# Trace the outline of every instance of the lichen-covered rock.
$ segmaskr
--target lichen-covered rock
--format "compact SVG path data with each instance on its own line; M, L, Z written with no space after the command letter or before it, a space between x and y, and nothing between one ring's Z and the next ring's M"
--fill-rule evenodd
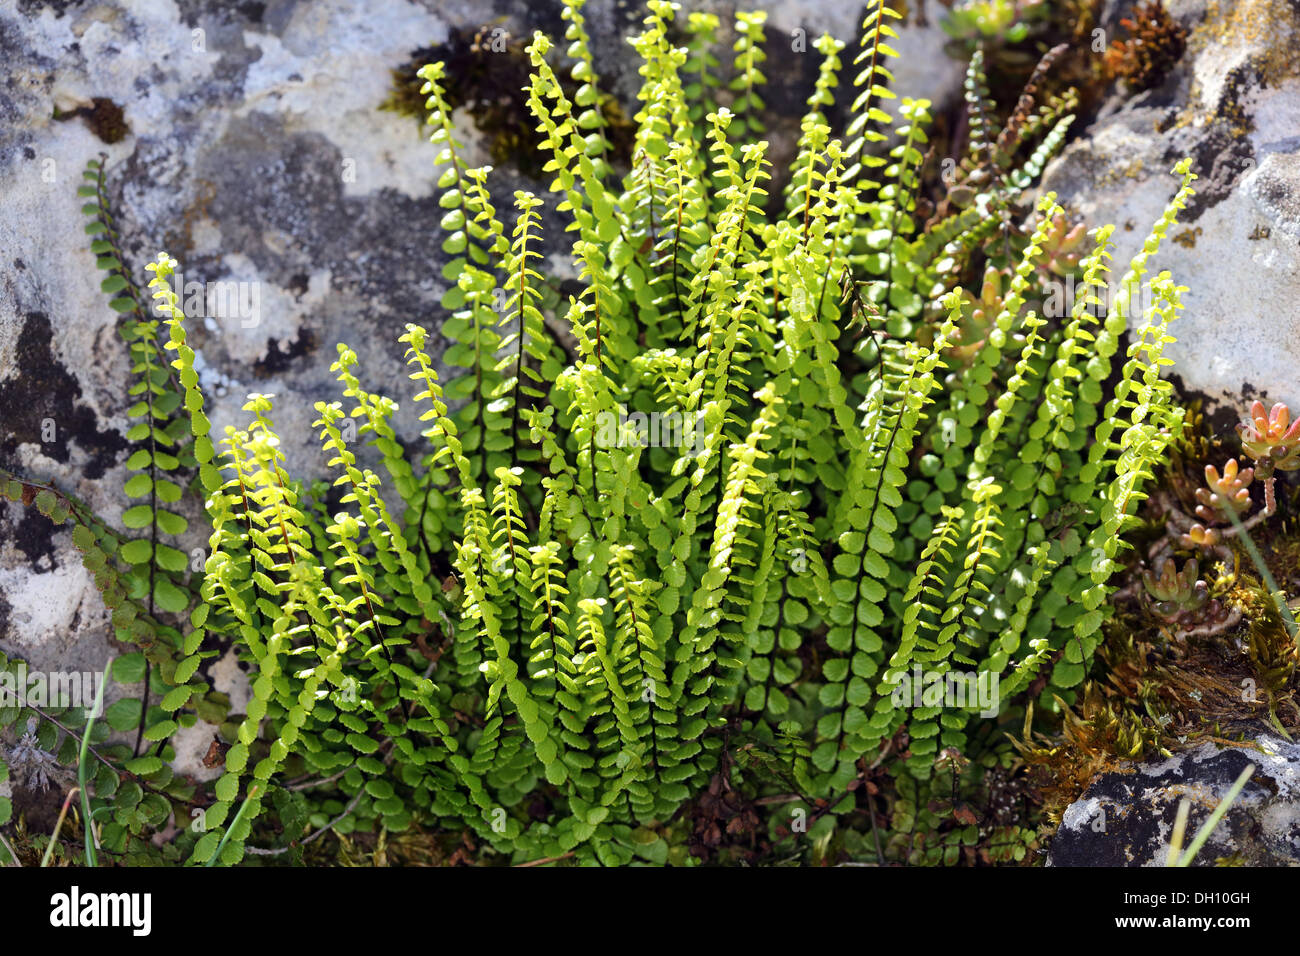
M1187 392L1205 394L1221 431L1235 422L1243 409L1242 397L1300 403L1300 316L1292 306L1300 281L1300 59L1293 54L1300 37L1300 7L1282 0L1167 0L1165 7L1187 31L1186 52L1162 83L1127 100L1115 95L1083 137L1074 141L1047 169L1042 189L1056 191L1060 200L1091 223L1115 222L1115 263L1128 262L1178 183L1168 172L1184 156L1192 157L1198 192L1153 263L1187 287L1185 312L1171 331L1178 340L1165 351L1176 363L1172 373ZM1103 18L1113 40L1121 13L1114 8Z
M558 3L464 0L276 0L233 4L211 0L113 0L47 3L0 4L0 277L0 465L23 476L53 483L120 527L124 496L129 363L91 257L76 189L86 161L104 151L116 215L139 282L145 265L163 248L180 261L186 283L245 283L246 297L225 310L209 307L190 329L215 435L247 420L240 407L249 391L275 394L275 420L291 473L305 480L325 475L325 458L312 428L314 402L341 397L330 367L340 340L355 349L368 386L403 402L394 424L408 438L419 428L403 392L401 329L410 320L438 328L443 291L433 148L417 119L380 107L390 95L391 74L422 48L444 56L453 40L488 26L525 39L537 28L559 40L565 31ZM42 669L101 669L115 653L109 619L66 531L55 532L39 514L0 501L0 648ZM862 8L823 0L758 0L741 6L769 10L766 50L774 158L789 150L820 62L811 42L824 31L855 45ZM621 0L590 0L584 11L601 80L632 113L639 79L625 37L638 29L643 6ZM909 95L945 100L958 94L962 67L942 55L944 36L933 21L928 27L901 26L896 86ZM544 193L547 182L527 179L519 162L505 162L493 175L505 208L515 187ZM472 164L489 162L491 150L471 108L457 115ZM211 728L177 743L180 771L205 775L198 763ZM230 660L208 675L242 707ZM717 12L724 43L733 4L712 0L683 6ZM206 546L201 517L192 501L186 549ZM566 256L553 255L546 268L562 274Z
M1300 865L1300 746L1264 732L1255 738L1256 750L1246 746L1222 747L1210 741L1166 760L1133 766L1129 772L1104 773L1067 809L1048 853L1049 866L1164 866L1179 804L1184 797L1191 802L1184 847L1221 801L1249 762L1257 767L1249 781L1192 863L1204 867L1228 857L1244 865Z

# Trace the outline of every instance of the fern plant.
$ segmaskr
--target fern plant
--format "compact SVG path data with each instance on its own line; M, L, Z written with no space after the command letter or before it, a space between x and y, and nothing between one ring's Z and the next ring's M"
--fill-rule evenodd
M410 323L402 336L410 393L398 399L367 391L354 352L340 344L335 365L343 401L315 406L333 480L306 485L286 472L268 395L248 397L249 424L213 441L167 253L149 265L156 320L147 316L116 246L99 164L92 164L96 249L136 364L131 494L150 496L126 523L148 532L130 543L50 491L42 510L68 521L117 609L118 637L141 646L159 695L138 708L142 739L159 745L119 766L141 787L202 803L203 826L177 839L191 863L233 863L339 830L465 829L512 861L663 862L684 807L720 776L756 795L791 792L798 799L765 821L772 840L799 840L798 813L825 839L839 826L847 852L913 862L953 862L982 838L974 824L936 808L933 797L976 789L1010 758L999 728L1015 726L1028 702L1071 701L1097 646L1125 528L1183 418L1159 372L1182 290L1165 273L1145 282L1149 262L1192 190L1186 161L1174 170L1183 182L1105 308L1110 228L1096 231L1070 314L1040 312L1047 280L1062 269L1064 212L1048 194L1026 219L1019 200L1069 129L1073 93L1041 97L1042 69L1000 129L975 55L967 79L971 139L937 203L929 198L930 103L894 96L889 71L892 8L870 3L851 81L841 79L843 43L821 37L822 65L783 195L774 195L762 120L762 15L738 14L730 77L716 77L718 21L654 0L633 46L643 62L633 161L621 172L610 161L580 0L564 0L575 99L558 79L550 39L534 35L527 98L548 156L549 191L566 217L582 292L557 303L540 273L543 197L519 190L509 219L495 206L487 168L468 168L454 131L442 64L422 69L441 191L446 383L434 371L434 332ZM230 747L212 792L167 791L167 736L178 724L214 721ZM188 468L212 525L202 572L189 579L169 540L185 528L168 509ZM219 637L233 640L251 666L251 699L243 715L229 715L198 672ZM970 672L1001 682L994 704L946 699L944 682ZM269 798L293 824L271 848L260 814ZM400 436L391 419L401 399L420 408L421 434ZM847 84L849 125L837 139L825 118ZM1029 836L1013 831L1005 858L1022 859ZM1063 530L1053 522L1065 508L1082 518ZM344 437L343 419L360 422L356 441Z

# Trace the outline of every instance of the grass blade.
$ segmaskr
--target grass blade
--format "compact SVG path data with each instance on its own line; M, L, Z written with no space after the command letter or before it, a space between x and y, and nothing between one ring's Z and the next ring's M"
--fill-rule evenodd
M67 794L64 801L54 829L41 860L40 867L43 868L47 867L52 856L53 848L56 843L72 799L79 791L79 787L74 787Z
M247 795L230 826L226 828L216 849L205 865L210 867L215 865L229 839L231 834L244 817L254 796L258 793L261 785L255 784L250 787Z
M107 671L101 672L94 703L88 717L82 736L78 764L78 781L81 798L85 836L85 864L90 867L97 867L96 842L90 805L90 799L87 787L87 765L89 742L96 716L101 710Z
M1188 867L1241 792L1257 767L1252 763L1244 769L1223 799L1197 832L1187 849L1174 865L1178 867Z

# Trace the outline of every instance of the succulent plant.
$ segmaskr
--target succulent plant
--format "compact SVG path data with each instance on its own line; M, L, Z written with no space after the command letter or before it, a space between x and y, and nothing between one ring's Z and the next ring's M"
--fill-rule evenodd
M995 320L1003 307L1004 291L1012 270L990 267L986 270L978 299L969 290L962 290L962 318L955 337L958 344L950 349L950 355L967 365L971 361L983 345Z
M1244 515L1251 507L1249 487L1254 479L1261 478L1265 493L1265 509L1244 523L1244 531L1276 512L1274 474L1276 470L1291 471L1300 470L1300 420L1291 422L1288 406L1278 402L1267 413L1262 402L1255 401L1246 420L1236 426L1243 451L1255 461L1255 467L1240 469L1236 459L1228 459L1221 475L1212 464L1205 467L1207 487L1196 490L1197 505L1195 513L1202 521L1196 522L1177 511L1169 530L1183 548L1212 549L1237 533L1237 529L1212 527L1213 523L1230 521L1235 516Z
M1045 258L1043 267L1057 276L1065 277L1076 272L1084 254L1088 251L1087 231L1086 224L1082 221L1071 223L1063 210L1050 221L1052 230L1043 246Z
M1193 524L1179 539L1179 543L1184 547L1212 548L1221 543L1222 537L1218 529L1208 528L1199 522Z
M1240 469L1235 458L1227 460L1221 477L1214 465L1206 465L1205 472L1208 488L1197 489L1196 498L1199 503L1196 509L1197 516L1208 522L1229 516L1229 509L1238 516L1249 510L1251 503L1248 488L1254 477L1254 468Z
M1300 419L1291 422L1288 406L1284 403L1276 403L1266 415L1263 402L1254 401L1248 418L1236 427L1241 440L1243 451L1255 460L1259 474L1263 477L1270 477L1273 470L1291 471L1300 470Z
M1159 565L1156 571L1149 569L1143 571L1142 576L1145 587L1153 602L1148 602L1148 608L1156 616L1167 623L1186 622L1206 608L1209 601L1208 586L1205 581L1198 579L1198 563L1195 558L1189 559L1180 572L1172 558L1166 558Z
M1148 554L1158 571L1144 570L1142 576L1149 599L1143 602L1154 616L1170 624L1179 624L1181 638L1224 633L1241 620L1242 608L1208 599L1208 586L1196 580L1197 562L1190 559L1181 573L1167 555L1174 546L1215 554L1229 567L1236 560L1225 542L1233 538L1240 542L1253 562L1293 636L1300 635L1300 628L1280 594L1266 563L1248 530L1275 513L1274 470L1300 470L1300 422L1291 422L1287 405L1278 402L1266 415L1264 404L1254 401L1247 419L1236 427L1244 452L1256 461L1254 468L1240 468L1235 457L1226 461L1221 474L1212 464L1205 467L1206 487L1197 489L1195 514L1201 521L1192 521L1168 495L1157 496L1167 520L1167 537L1154 543ZM1241 518L1252 506L1249 487L1255 478L1260 478L1265 490L1265 508L1246 520ZM1232 527L1214 527L1231 521Z

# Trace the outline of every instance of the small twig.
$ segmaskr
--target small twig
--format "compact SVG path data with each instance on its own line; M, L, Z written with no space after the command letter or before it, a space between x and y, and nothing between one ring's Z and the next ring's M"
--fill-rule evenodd
M366 790L361 786L341 813L335 818L300 841L291 841L289 846L277 848L269 848L245 847L245 852L255 855L264 856L277 856L286 854L291 848L305 846L311 843L331 830L351 813L359 802ZM383 761L386 766L390 765L396 754L396 750L390 750ZM391 739L386 739L381 746L385 746L391 743Z
M515 868L525 868L544 865L560 861L574 856L574 851L570 851L558 856L548 857L517 864L514 865Z
M262 856L278 856L286 853L295 846L299 847L308 845L332 829L352 812L365 792L364 788L360 788L342 812L335 818L302 840L285 847L268 849L253 847L245 847L245 851L251 854Z
M41 860L40 867L43 868L47 866L52 855L53 851L73 797L78 793L79 788L73 787L69 791L65 798L52 835Z
M285 790L297 792L329 784L342 777L356 765L355 760L354 763L327 778L315 779L308 779L304 781L299 781L283 785Z
M1128 584L1112 593L1109 600L1113 603L1121 601L1141 601L1141 597L1137 589L1137 580L1130 580Z
M82 735L77 733L37 706L27 702L26 706L42 718L73 738L80 746L82 742ZM102 756L92 747L87 747L87 752L106 766L118 773L127 772L121 770L110 761Z
M10 857L10 861L9 866L21 868L22 864L12 846L7 840L1 832L0 835L0 844L8 853Z
M763 797L759 798L753 801L754 805L759 806L774 805L800 801L808 802L806 798L796 793L790 793Z
M1176 632L1177 637L1184 640L1193 637L1209 637L1225 633L1235 627L1241 621L1242 613L1239 608L1233 607L1225 618L1220 622L1206 624L1186 630L1180 630Z
M868 812L871 819L873 840L877 857L877 862L879 866L884 866L885 862L875 813L874 799L869 791L866 793L867 798Z
M868 770L875 770L880 766L893 748L895 741L892 736L887 742L885 746L873 762L869 765Z
M1266 510L1257 513L1242 523L1238 517L1239 526L1232 529L1224 529L1221 533L1221 537L1226 538L1237 536L1261 523L1271 516L1274 513Z

